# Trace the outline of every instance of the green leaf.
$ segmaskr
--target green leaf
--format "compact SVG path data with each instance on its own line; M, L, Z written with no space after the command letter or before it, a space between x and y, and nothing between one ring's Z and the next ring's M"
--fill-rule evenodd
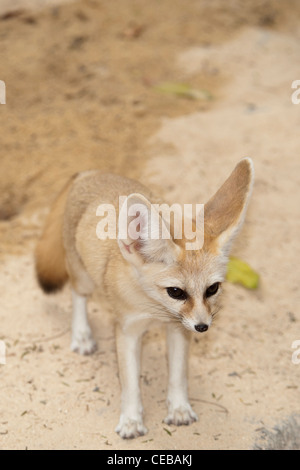
M153 88L156 90L167 94L171 94L177 96L197 100L209 100L213 98L210 92L206 90L194 89L188 84L180 83L166 82L157 85Z
M235 257L230 257L228 264L226 279L230 282L234 283L238 283L249 289L257 289L259 282L259 274L252 269L247 263Z
M172 434L167 428L163 428L168 435L171 436L172 436Z

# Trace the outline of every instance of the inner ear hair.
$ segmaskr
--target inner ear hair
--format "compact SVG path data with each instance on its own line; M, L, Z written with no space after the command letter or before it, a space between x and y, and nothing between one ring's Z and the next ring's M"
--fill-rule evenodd
M118 242L122 255L126 259L134 264L139 265L144 262L170 262L173 260L175 253L178 248L173 241L171 235L165 239L161 237L162 229L163 225L168 232L167 226L159 213L157 212L157 217L151 217L151 209L156 210L147 199L142 194L134 193L127 197L127 208L129 213L131 207L135 204L141 204L141 210L138 209L139 215L138 225L140 225L139 236L134 239L128 225L137 219L134 215L127 217L126 211L124 219L122 217L122 226L124 230L124 222L127 228L127 239L118 238Z

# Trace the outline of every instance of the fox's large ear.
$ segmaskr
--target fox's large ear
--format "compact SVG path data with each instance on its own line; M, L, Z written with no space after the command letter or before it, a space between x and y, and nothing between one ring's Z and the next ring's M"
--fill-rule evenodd
M139 266L146 262L170 262L174 259L179 248L174 242L171 235L170 230L166 223L154 206L142 195L134 193L126 198L120 210L119 216L118 233L118 242L121 253L125 259L136 266Z
M217 241L217 245L221 252L228 255L233 241L243 223L248 203L251 195L254 178L254 170L252 160L247 157L239 162L229 177L216 193L206 204L204 210L205 232L211 237Z

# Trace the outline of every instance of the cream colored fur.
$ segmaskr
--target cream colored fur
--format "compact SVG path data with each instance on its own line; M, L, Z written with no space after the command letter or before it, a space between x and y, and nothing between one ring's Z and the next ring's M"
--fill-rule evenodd
M245 158L237 166L221 188L205 207L205 240L202 249L191 251L185 249L185 241L171 238L175 227L169 226L170 239L147 240L142 237L137 242L129 237L125 240L100 240L96 235L96 226L100 218L95 214L100 203L114 204L118 215L119 196L129 196L128 204L147 201L160 202L148 189L138 182L120 176L91 171L78 174L55 204L36 252L37 273L41 286L46 278L48 285L60 287L68 276L72 287L73 307L72 350L86 355L94 351L95 345L87 318L86 300L95 291L108 299L116 322L116 337L120 379L122 391L120 420L116 430L123 438L137 437L148 432L143 423L143 411L139 384L141 339L144 332L157 321L165 322L167 326L169 367L168 414L165 421L170 424L189 424L198 419L188 402L187 365L189 337L197 325L210 326L217 307L220 290L214 295L207 297L207 288L224 280L230 247L235 236L243 222L252 187L253 171L251 160ZM178 287L189 295L185 300L173 299L168 293L168 287ZM149 208L146 203L145 217Z

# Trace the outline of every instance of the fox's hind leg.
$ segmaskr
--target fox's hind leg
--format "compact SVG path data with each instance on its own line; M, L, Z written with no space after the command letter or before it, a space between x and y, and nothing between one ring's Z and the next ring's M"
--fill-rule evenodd
M91 329L88 321L87 312L87 300L85 296L80 295L72 289L73 316L72 323L72 335L71 350L78 353L82 355L86 355L91 354L96 350L96 343L93 338Z
M72 328L72 333L71 350L82 355L92 354L96 349L96 343L93 338L90 326L88 321L87 306L87 299L93 292L95 287L93 282L85 269L81 260L74 247L73 247L71 243L65 245L67 246L66 254L67 261L66 265L72 289L72 305L73 309Z

